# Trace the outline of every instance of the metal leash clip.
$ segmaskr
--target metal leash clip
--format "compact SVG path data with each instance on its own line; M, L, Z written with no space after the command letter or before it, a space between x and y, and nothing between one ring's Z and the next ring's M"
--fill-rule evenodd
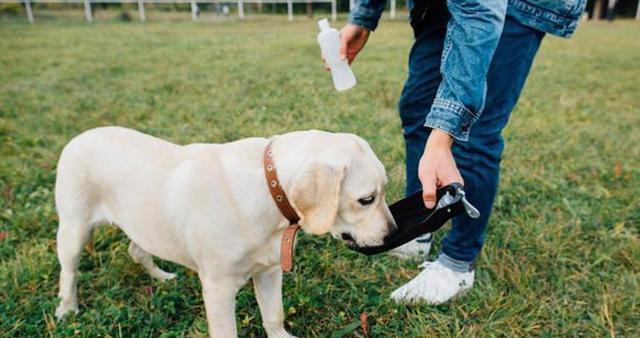
M466 194L464 190L462 185L458 185L460 186L455 187L455 196L451 195L448 190L444 194L438 201L435 210L445 208L459 201L461 201L463 205L468 216L475 219L479 218L480 213L466 198Z

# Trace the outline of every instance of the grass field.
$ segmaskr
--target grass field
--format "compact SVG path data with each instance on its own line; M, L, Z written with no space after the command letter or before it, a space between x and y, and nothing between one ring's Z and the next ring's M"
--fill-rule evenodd
M191 271L167 262L159 262L166 270L179 272L177 280L165 283L154 281L127 256L127 238L114 228L105 227L96 234L96 254L83 254L79 285L80 313L61 322L54 321L58 268L55 252L56 215L53 200L55 166L60 150L70 138L88 128L113 124L131 127L178 143L221 142L311 128L357 133L369 141L388 169L388 200L400 198L403 186L403 144L396 105L406 71L406 57L413 38L406 22L383 22L353 68L360 82L354 90L337 95L319 62L315 21L300 20L288 24L281 16L226 23L150 22L146 24L107 22L48 22L29 25L8 20L0 26L0 337L80 336L85 337L201 337L208 334L198 279ZM300 238L296 273L285 275L284 296L287 328L300 337L363 336L341 331L366 311L374 320L371 337L490 336L527 336L640 337L640 42L640 24L625 21L612 23L584 23L570 41L549 36L544 42L526 88L506 132L507 148L504 158L502 185L476 275L476 287L464 298L443 306L403 306L388 301L389 293L417 274L419 262L402 262L387 256L371 258L357 255L330 238ZM240 337L265 336L253 291L248 285L237 296Z

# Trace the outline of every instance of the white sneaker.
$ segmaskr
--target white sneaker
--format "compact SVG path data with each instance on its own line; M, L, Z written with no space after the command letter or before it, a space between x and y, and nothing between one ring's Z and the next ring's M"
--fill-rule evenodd
M389 254L398 258L408 260L419 259L423 260L426 259L430 251L432 241L432 237L431 233L427 233L399 247L389 251Z
M446 302L459 295L473 286L475 271L463 272L458 272L446 267L436 260L435 262L424 262L420 267L424 269L413 279L401 287L397 289L391 294L391 298L398 302L402 302L415 303L423 301L429 304L440 304Z

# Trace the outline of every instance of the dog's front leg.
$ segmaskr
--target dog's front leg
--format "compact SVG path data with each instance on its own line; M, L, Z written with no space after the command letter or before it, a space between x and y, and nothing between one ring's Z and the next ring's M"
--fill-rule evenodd
M202 285L206 314L209 332L210 337L219 338L232 338L237 337L237 331L235 313L235 300L237 292L243 283L232 278L227 278L210 274L204 274L200 273L200 278Z
M263 325L269 338L296 338L289 334L284 328L284 316L282 300L282 271L280 265L275 265L270 268L257 273L253 277L253 282L256 296L263 320Z

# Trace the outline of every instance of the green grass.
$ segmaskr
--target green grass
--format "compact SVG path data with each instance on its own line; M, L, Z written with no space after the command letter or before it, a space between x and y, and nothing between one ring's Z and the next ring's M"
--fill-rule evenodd
M79 286L80 314L55 323L58 264L55 253L56 216L53 201L55 166L60 150L70 138L88 128L114 124L134 128L174 142L221 142L311 128L357 133L368 140L387 168L389 201L401 197L404 176L403 144L396 104L406 72L406 58L413 38L406 22L384 22L354 67L360 83L351 91L337 95L320 64L315 21L301 20L287 24L281 16L240 22L206 23L177 22L121 23L44 22L31 25L4 20L0 29L0 231L9 233L0 243L0 335L9 337L70 336L156 337L205 336L207 329L197 276L183 268L163 261L160 266L180 274L176 281L160 283L150 279L126 254L127 238L115 228L105 228L96 234L96 255L83 254ZM365 310L374 320L372 337L489 336L623 336L640 337L640 66L639 23L622 21L611 24L583 23L573 39L546 38L524 92L505 135L507 142L501 188L478 267L475 288L464 298L443 306L402 306L388 300L390 292L416 275L418 262L402 262L386 256L371 258L357 255L331 239L303 236L299 242L297 271L284 277L284 297L287 327L300 337L327 337L349 325ZM241 337L265 336L252 290L248 285L238 294L238 328Z

